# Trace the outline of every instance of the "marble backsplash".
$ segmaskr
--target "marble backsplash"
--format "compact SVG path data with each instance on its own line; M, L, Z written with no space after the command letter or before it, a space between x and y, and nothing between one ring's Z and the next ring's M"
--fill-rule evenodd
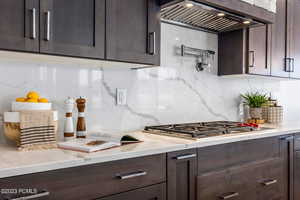
M64 114L63 101L69 96L73 97L86 96L88 100L86 116L89 131L99 131L115 133L142 129L145 125L154 125L170 123L176 123L217 120L239 120L239 113L240 93L257 90L270 93L279 99L281 104L285 107L285 120L296 120L300 115L300 106L298 102L299 96L297 92L300 88L300 81L288 81L252 76L230 77L217 77L217 54L210 69L198 73L195 68L196 59L192 57L181 57L178 52L179 47L183 44L199 48L212 50L217 52L218 46L218 40L217 35L193 30L167 24L163 24L162 28L161 67L135 70L120 68L107 68L102 64L90 66L85 65L52 64L7 60L0 61L0 112L9 111L11 102L17 97L25 95L28 91L33 90L40 92L43 96L49 98L54 104L54 108L60 112L60 129L63 128L63 118ZM116 88L127 88L127 106L116 106Z

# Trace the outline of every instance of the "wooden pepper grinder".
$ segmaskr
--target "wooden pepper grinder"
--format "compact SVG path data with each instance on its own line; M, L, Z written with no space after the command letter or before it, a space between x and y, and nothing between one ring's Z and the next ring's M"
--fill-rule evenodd
M66 113L65 117L66 117L65 121L64 132L64 137L66 141L70 140L74 138L74 130L73 119L72 115L74 107L75 101L74 99L69 97L66 101L65 99L65 107Z
M76 137L79 138L86 138L87 133L86 129L85 116L85 112L84 114L86 103L86 99L85 99L81 97L80 98L76 100L78 111L78 115L77 128Z

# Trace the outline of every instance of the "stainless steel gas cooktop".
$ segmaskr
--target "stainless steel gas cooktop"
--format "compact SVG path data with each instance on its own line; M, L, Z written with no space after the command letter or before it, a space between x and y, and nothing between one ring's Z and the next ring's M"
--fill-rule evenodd
M223 121L216 121L212 122L205 122L193 123L175 124L155 126L149 126L145 127L145 131L152 134L166 135L167 136L178 137L190 139L197 139L202 138L222 135L229 134L236 134L255 131L264 129L266 128L260 128L255 124L248 124L239 122Z

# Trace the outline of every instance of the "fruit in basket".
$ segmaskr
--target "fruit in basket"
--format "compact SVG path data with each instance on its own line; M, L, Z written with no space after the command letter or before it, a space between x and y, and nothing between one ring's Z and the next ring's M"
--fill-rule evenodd
M38 93L34 91L31 91L27 93L26 97L22 97L16 98L16 102L27 103L49 103L49 100L46 98L41 98L39 94L40 93Z
M42 98L38 99L38 102L41 103L48 103L49 101L49 100L45 98Z
M40 96L37 92L31 91L27 94L27 99L34 99L38 100L40 97Z
M27 99L26 102L31 103L38 103L38 99Z
M26 102L28 100L26 98L20 97L18 98L16 98L16 102Z

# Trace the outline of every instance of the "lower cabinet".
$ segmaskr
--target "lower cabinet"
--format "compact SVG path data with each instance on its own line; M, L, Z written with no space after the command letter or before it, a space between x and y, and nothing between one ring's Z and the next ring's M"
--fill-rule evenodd
M143 188L132 191L119 194L103 198L97 200L166 200L166 186L164 182L164 184L160 184Z
M210 173L202 175L197 177L198 187L197 185L198 200L211 200L224 199L247 200L283 200L284 189L283 187L282 164L280 159L275 159L268 161L255 163L243 166L239 166L224 170Z
M168 188L167 186L168 194L168 200L195 200L196 190L196 185L197 163L197 153L196 149L192 149L188 150L180 151L168 153L167 158L167 178Z
M197 187L197 200L217 200L221 199L244 200L292 200L289 196L289 186L291 185L289 175L291 168L289 153L293 147L293 137L289 136L283 137L271 137L219 145L198 149L198 164Z
M294 172L294 200L300 200L300 189L299 191L300 185L300 170L299 172L300 166L300 151L295 151L294 154L294 166L296 170Z

